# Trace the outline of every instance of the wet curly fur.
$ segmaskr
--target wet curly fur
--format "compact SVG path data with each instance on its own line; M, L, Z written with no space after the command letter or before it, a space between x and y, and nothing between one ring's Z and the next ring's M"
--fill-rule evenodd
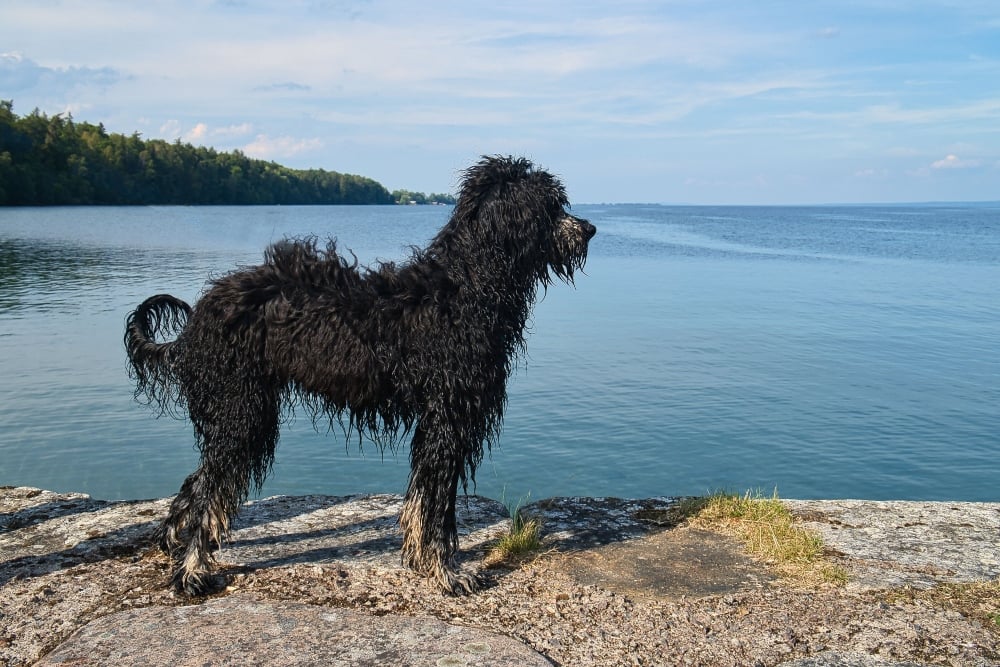
M333 241L321 249L314 240L285 240L266 249L264 263L214 279L194 308L168 294L149 297L126 320L125 343L137 394L170 414L188 413L201 455L199 468L185 479L159 532L160 545L175 561L173 581L178 590L197 596L213 589L212 552L228 532L229 523L252 488L259 490L273 463L283 406L300 405L386 445L411 432L409 481L399 522L403 533L402 562L435 580L445 591L456 594L475 591L478 579L457 567L456 497L459 484L466 488L485 452L498 439L506 398L507 379L525 344L524 329L539 288L550 284L554 276L572 283L574 271L583 267L594 226L567 213L566 193L557 179L524 159L486 157L466 171L453 215L426 249L416 249L405 264L379 263L364 269L338 255Z

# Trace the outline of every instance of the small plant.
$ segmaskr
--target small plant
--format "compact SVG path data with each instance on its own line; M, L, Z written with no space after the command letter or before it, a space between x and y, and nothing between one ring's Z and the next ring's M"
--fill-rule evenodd
M748 553L771 564L783 575L809 583L828 583L842 585L847 579L844 569L825 561L822 538L798 525L791 513L778 497L776 490L771 497L765 497L759 492L748 492L742 496L723 493L711 494L700 511L688 522L691 526L713 530L734 536L743 541Z
M489 567L522 559L526 556L539 550L541 546L540 527L538 520L526 518L522 510L526 497L513 504L507 504L508 512L511 518L511 526L507 534L500 537L492 547L484 560L484 564Z

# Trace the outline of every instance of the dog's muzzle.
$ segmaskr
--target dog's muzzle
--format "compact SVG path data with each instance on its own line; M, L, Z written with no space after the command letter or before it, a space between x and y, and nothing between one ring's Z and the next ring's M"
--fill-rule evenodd
M586 220L578 217L566 214L560 221L560 225L566 235L578 236L584 242L588 242L596 233L596 227Z

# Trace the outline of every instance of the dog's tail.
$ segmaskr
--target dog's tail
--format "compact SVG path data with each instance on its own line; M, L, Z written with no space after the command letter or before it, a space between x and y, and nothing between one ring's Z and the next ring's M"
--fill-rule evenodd
M157 338L175 336L183 330L192 311L190 306L182 300L167 294L159 294L146 299L126 319L124 342L129 362L129 375L136 383L135 398L145 395L149 403L158 403L163 411L168 411L177 401L176 389L177 385L172 366L172 354L178 341L157 342Z

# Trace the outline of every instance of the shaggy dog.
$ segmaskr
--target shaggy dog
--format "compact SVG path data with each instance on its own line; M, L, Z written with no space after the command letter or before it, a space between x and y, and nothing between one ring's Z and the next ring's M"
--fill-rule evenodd
M405 264L381 263L362 269L337 254L334 241L320 249L314 240L282 241L267 248L263 265L241 269L212 281L194 308L168 294L150 297L128 316L124 340L137 393L170 414L187 411L201 455L199 467L183 483L157 536L162 549L174 558L173 585L191 596L212 590L213 553L252 486L258 491L273 464L283 407L299 405L373 439L382 447L394 445L403 434L412 433L409 481L399 522L403 535L403 564L434 579L447 593L474 592L478 579L457 567L456 493L473 477L485 451L498 439L505 405L507 378L525 345L524 330L539 286L548 287L554 275L571 284L575 270L583 268L595 226L566 212L568 200L560 181L523 158L485 157L465 172L457 204L449 220L426 249L416 249ZM171 343L156 340L176 335Z

